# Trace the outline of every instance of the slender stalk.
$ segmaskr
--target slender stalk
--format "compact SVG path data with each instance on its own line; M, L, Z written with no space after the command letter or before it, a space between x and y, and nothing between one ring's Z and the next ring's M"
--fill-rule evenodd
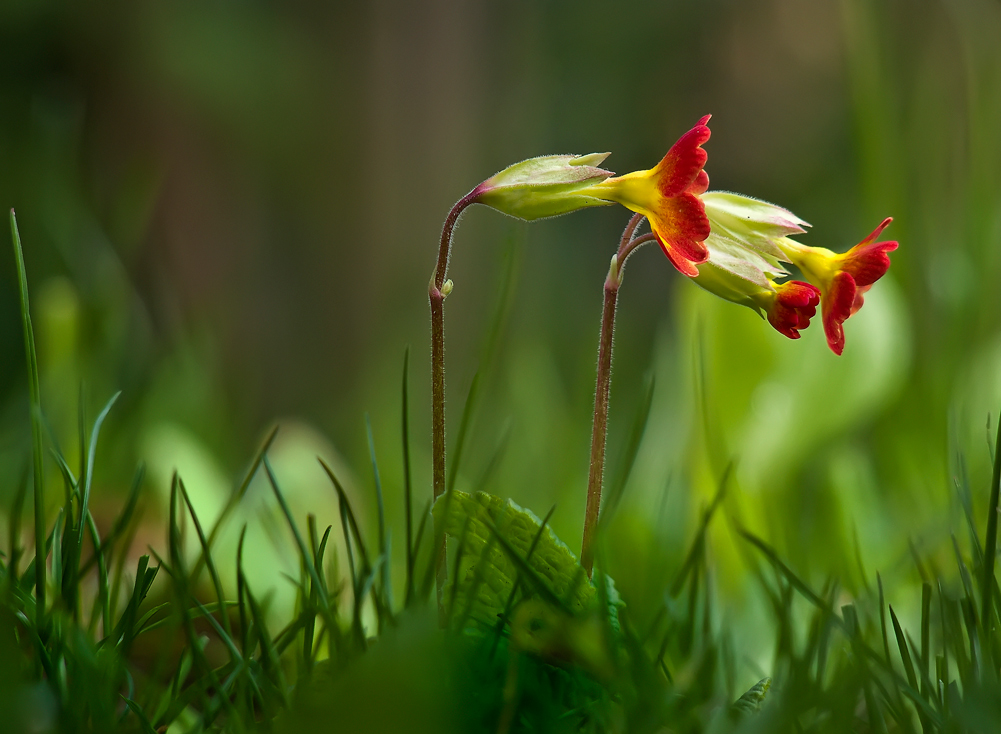
M656 238L651 234L634 237L635 232L645 218L637 213L631 218L624 231L617 252L613 257L604 285L604 300L600 333L589 474L581 556L581 562L590 577L593 569L593 547L600 509L605 459L614 326L618 292L622 282L623 270L626 260L637 247Z
M446 489L445 469L446 463L444 332L443 302L451 290L451 282L446 280L454 229L463 210L477 201L480 192L478 188L472 190L452 207L443 226L436 267L429 285L429 299L431 315L432 388L432 447L433 497L435 501ZM447 577L447 564L444 535L436 552L436 592L440 619L444 619L444 608L442 602L442 590Z

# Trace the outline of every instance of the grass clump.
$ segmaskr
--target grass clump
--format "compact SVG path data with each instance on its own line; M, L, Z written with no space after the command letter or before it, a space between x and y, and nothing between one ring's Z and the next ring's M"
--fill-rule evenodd
M368 437L379 508L378 534L368 536L331 464L320 460L339 502L340 526L297 525L268 455L277 429L268 435L214 523L203 526L181 475L171 481L164 553L137 548L136 534L145 482L141 465L115 520L102 535L89 508L102 425L118 398L113 396L80 439L82 462L76 474L56 445L46 450L26 280L18 233L12 217L30 387L32 454L10 511L9 544L0 559L0 727L9 732L252 732L351 731L632 732L993 732L1001 730L1001 602L995 571L1001 456L1000 429L983 542L969 510L967 551L954 536L955 574L932 575L921 585L919 625L909 630L886 598L881 578L851 598L832 579L817 589L764 540L742 529L746 560L771 613L759 634L775 641L769 667L737 690L739 641L722 621L707 553L708 530L725 498L725 475L656 608L633 608L598 561L593 577L548 526L553 510L543 519L506 499L448 488L437 502L415 515L409 454L408 357L404 363L402 418L406 539L402 603L393 594L392 549L384 518L385 502L371 430ZM257 474L267 478L299 557L295 612L276 625L269 617L269 599L254 592L243 564L246 527L235 550L236 594L229 597L215 541ZM611 487L609 508L617 504L645 429L653 390L651 383L629 439L623 468ZM47 462L61 475L65 498L53 519L44 512L41 478ZM26 549L21 522L30 499L35 541ZM450 545L449 581L435 594L447 538ZM460 429L460 448L475 396L475 380ZM342 535L344 558L331 552L331 534ZM191 534L198 540L194 562L182 551Z

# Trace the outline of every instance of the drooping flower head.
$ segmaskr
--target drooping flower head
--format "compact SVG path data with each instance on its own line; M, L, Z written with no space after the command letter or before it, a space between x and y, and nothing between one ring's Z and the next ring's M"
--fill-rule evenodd
M699 267L699 274L691 280L704 289L724 299L750 308L766 318L777 331L791 339L800 339L800 331L808 327L821 301L820 291L813 285L799 281L778 282L778 278L788 274L780 265L746 251L734 253L732 244L728 247L713 235L708 239L709 259Z
M588 188L587 193L601 199L617 202L647 218L663 250L674 266L683 274L694 277L700 273L696 265L704 262L710 257L705 242L710 233L710 222L701 198L708 188L709 179L704 169L708 153L701 147L710 137L710 130L706 124L712 116L706 115L677 141L654 168L611 178Z
M845 343L843 323L862 307L865 294L874 283L886 273L890 265L889 253L897 249L898 241L876 241L883 230L893 219L888 217L881 222L871 234L846 253L838 254L824 248L813 248L788 240L783 244L788 260L800 268L806 278L818 287L821 293L822 315L825 333L829 347L838 355L842 354Z
M708 157L702 145L710 139L709 114L683 135L654 168L606 178L573 191L586 202L617 202L647 218L659 244L676 269L707 290L727 300L750 307L767 318L774 328L789 338L799 338L820 305L826 337L831 350L840 355L844 348L843 322L862 306L865 291L889 269L889 254L898 243L874 241L892 219L886 219L869 237L844 254L800 244L790 237L805 233L808 223L782 207L741 195L723 192L708 192L709 178L704 169ZM783 280L790 275L781 263L791 263L799 268L808 282Z
M748 307L765 317L776 330L791 339L800 339L800 331L808 327L820 302L820 292L815 286L799 281L779 282L790 274L780 263L788 260L782 248L785 243L794 244L788 236L803 233L809 224L783 208L770 203L733 193L711 192L703 195L702 200L711 225L711 232L705 241L709 256L692 279L696 284L722 298Z

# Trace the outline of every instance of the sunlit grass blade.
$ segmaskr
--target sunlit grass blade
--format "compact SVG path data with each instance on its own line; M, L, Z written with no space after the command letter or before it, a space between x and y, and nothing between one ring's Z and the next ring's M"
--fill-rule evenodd
M168 512L168 547L170 559L170 565L161 564L172 579L173 592L178 602L178 607L184 632L195 663L214 691L220 691L220 681L216 671L207 659L199 636L194 626L189 606L195 600L188 585L188 574L184 564L182 540L178 520L178 494L182 492L180 478L175 471L171 487ZM203 720L214 707L213 700L206 689L203 693ZM238 717L228 696L220 692L219 697L222 704L227 707L234 717Z
M29 399L32 442L34 529L36 561L34 566L35 576L36 624L39 629L43 628L46 605L46 525L45 520L43 446L39 376L33 329L31 321L25 264L14 210L10 209L10 222L19 289L21 316L29 385Z
M190 498L183 481L179 479L178 484L179 491L194 525L202 552L202 556L205 560L217 599L221 609L222 625L228 637L232 637L232 631L229 616L225 609L225 601L221 579L217 570L199 519Z
M258 450L246 474L241 482L229 497L215 521L207 536L207 548L211 551L218 534L232 512L243 498L259 468L265 455L270 448L277 435L280 426L275 425L271 430ZM191 572L192 583L196 583L205 562L204 554L199 556Z
M312 555L307 548L289 507L281 491L267 455L265 454L263 460L264 467L276 497L297 545L300 555L306 563L307 571L319 592L320 603L324 609L329 609L327 595L321 584L314 564Z

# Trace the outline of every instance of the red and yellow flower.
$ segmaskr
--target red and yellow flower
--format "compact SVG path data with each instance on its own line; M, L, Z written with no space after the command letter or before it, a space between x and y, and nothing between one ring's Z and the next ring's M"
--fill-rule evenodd
M822 316L825 333L829 347L838 355L842 354L845 343L843 323L862 307L865 293L886 273L890 265L889 253L897 249L898 241L876 241L883 230L893 219L888 217L881 222L871 234L846 253L838 254L827 249L810 247L788 240L782 244L788 260L797 266L808 280L819 288L821 294Z
M877 237L892 219L886 218L870 236L842 255L827 249L805 246L789 237L805 233L808 224L782 207L737 194L708 191L709 178L704 169L708 156L702 146L710 139L707 114L677 141L655 168L608 178L578 190L578 195L620 204L646 217L665 254L679 271L710 292L751 308L768 319L774 328L789 338L799 338L820 305L827 342L834 353L842 354L845 340L842 324L862 306L864 294L887 271L890 263L888 254L899 246L896 241L876 242ZM808 282L781 280L789 275L781 263L793 263Z
M706 115L674 144L661 161L654 168L609 178L587 188L586 194L611 202L616 202L647 217L661 247L674 266L683 274L693 277L699 274L697 265L710 259L705 241L712 230L701 197L708 190L709 179L704 169L708 154L701 146L709 140L711 134L707 123L711 115Z

